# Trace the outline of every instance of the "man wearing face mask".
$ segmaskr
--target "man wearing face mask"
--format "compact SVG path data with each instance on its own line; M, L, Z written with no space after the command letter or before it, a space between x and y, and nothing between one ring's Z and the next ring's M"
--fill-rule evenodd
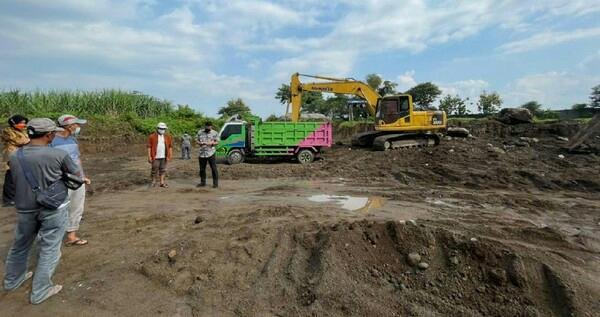
M82 125L86 124L87 120L81 119L69 114L66 114L59 117L57 121L59 126L65 130L57 132L50 146L56 148L66 151L81 171L85 183L78 190L68 190L70 203L69 210L69 219L66 231L67 233L65 244L68 246L79 246L86 245L89 241L78 238L77 234L84 209L86 190L86 183L88 186L91 182L90 179L84 176L82 166L81 157L77 137L80 133Z
M26 131L28 119L26 117L19 115L13 115L8 120L9 126L2 131L2 139L4 143L3 154L3 159L6 164L6 172L3 187L3 203L8 206L14 204L15 188L14 181L13 183L9 162L9 158L11 154L21 147L27 144L30 140Z
M148 153L148 161L152 166L151 175L152 181L151 185L153 188L156 184L155 179L158 174L160 187L167 188L168 186L165 181L167 162L172 159L172 139L171 135L165 133L168 129L166 123L160 122L157 126L156 132L152 133L149 137L147 145Z
M212 122L206 122L204 129L198 131L196 143L200 146L199 153L199 163L201 183L197 185L200 187L206 186L206 169L207 163L210 165L212 174L213 188L218 188L218 174L215 157L216 149L215 147L218 143L219 136L217 132L212 129Z

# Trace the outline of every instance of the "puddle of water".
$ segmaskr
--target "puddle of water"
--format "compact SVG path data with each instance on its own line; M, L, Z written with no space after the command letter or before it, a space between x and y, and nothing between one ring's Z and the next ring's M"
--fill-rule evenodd
M343 195L330 195L322 194L320 195L315 195L308 197L309 201L321 203L332 202L340 205L343 209L351 211L367 211L373 208L377 208L383 206L384 202L383 198L379 197L358 197Z

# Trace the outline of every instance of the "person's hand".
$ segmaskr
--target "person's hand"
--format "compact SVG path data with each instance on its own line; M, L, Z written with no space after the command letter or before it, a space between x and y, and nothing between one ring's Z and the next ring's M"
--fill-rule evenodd
M148 158L148 163L152 164L153 162L154 161L150 158Z
M89 178L85 177L84 179L84 183L87 185L90 185L91 184L91 180Z

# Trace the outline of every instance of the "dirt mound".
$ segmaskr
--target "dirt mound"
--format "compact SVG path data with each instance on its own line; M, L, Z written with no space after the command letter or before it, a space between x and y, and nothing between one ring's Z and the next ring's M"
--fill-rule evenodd
M141 274L186 297L195 314L254 315L272 314L276 316L299 315L425 316L462 315L513 316L570 315L577 313L570 287L550 266L530 258L524 258L500 243L479 240L442 229L408 223L359 221L338 223L331 225L285 226L266 234L251 230L227 243L227 248L222 253L218 253L202 241L193 239L180 240L156 252L140 264L138 269ZM419 263L410 264L409 254L418 254Z

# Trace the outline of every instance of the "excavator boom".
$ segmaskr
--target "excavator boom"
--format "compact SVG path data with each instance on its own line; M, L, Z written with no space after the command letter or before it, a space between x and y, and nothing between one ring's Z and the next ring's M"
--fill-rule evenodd
M349 94L355 95L364 99L366 103L366 107L369 113L374 116L376 112L377 101L382 97L378 93L369 86L363 82L351 79L343 79L320 76L306 75L296 73L292 75L291 82L292 112L291 121L296 123L300 117L301 104L303 91L311 91L332 93ZM308 77L317 79L328 80L324 82L301 83L298 76Z

